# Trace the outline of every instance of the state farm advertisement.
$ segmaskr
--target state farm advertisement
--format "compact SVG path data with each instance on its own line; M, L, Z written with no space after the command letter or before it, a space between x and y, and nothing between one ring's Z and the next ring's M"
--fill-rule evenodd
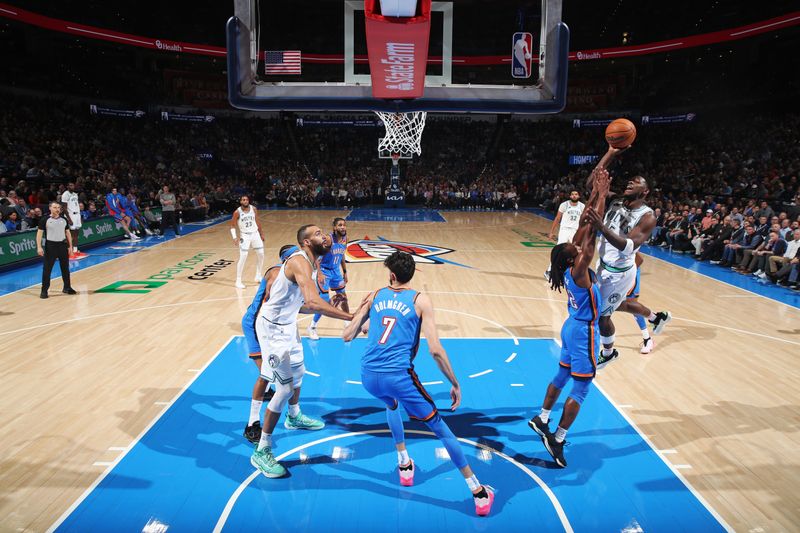
M415 17L388 17L380 14L379 0L365 0L366 33L373 97L389 99L409 99L422 97L424 92L424 82L428 53L430 29L430 0L421 1Z

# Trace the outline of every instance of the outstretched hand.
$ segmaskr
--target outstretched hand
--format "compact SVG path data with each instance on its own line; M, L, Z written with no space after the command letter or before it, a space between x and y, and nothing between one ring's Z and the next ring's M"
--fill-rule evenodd
M602 196L607 195L610 187L611 178L609 172L604 168L599 167L594 169L592 173L593 177L593 190L595 190Z
M584 216L586 221L591 224L597 229L603 226L603 219L601 215L595 210L591 207L588 207L584 212Z
M608 153L614 156L616 156L620 154L625 151L629 150L633 145L631 144L625 147L621 148L616 148L612 146L609 143L608 152Z

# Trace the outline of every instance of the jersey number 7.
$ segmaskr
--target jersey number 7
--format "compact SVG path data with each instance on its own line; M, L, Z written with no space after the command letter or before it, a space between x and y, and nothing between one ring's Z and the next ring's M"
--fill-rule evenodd
M389 316L384 316L381 323L385 326L385 329L381 336L379 340L379 344L384 344L387 342L388 338L396 323L397 319Z

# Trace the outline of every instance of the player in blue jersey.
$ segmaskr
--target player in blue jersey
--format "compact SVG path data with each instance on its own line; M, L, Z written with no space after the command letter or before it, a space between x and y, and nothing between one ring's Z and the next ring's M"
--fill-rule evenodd
M270 289L278 274L281 266L291 254L297 251L298 247L294 245L285 245L279 250L280 263L272 266L266 271L260 283L253 300L242 319L242 329L249 355L259 369L259 376L254 384L251 401L249 420L244 432L244 438L257 445L261 436L261 408L264 401L269 401L272 396L272 390L267 390L268 383L261 375L262 354L255 329L256 321L259 309L269 296Z
M601 302L596 275L589 267L595 253L595 231L587 216L583 216L573 241L556 245L551 252L551 289L561 292L562 287L566 289L568 317L562 327L561 336L562 347L558 371L548 387L540 413L527 423L541 438L546 448L559 467L567 467L563 452L567 432L576 418L596 372L596 363L600 347L600 339L598 321ZM594 184L591 196L587 204L587 212L603 213L610 182L609 174L604 168L594 170ZM550 413L560 394L571 377L573 382L569 396L564 405L562 415L555 433L550 432L548 425Z
M473 495L477 515L482 516L488 515L495 497L492 487L480 484L470 467L456 438L440 415L430 395L426 392L414 370L413 361L417 353L421 332L426 336L430 353L443 373L451 383L451 410L455 410L461 402L461 391L448 357L438 338L433 305L427 296L408 286L415 272L415 262L410 254L398 251L389 256L383 264L389 269L389 286L369 294L362 302L352 321L345 329L343 336L346 342L352 340L369 319L368 343L362 359L362 383L367 391L386 405L387 420L397 449L400 484L412 486L415 468L406 448L402 418L398 408L401 404L411 418L424 422L443 443L456 467L460 470Z
M324 285L320 285L320 296L325 295L324 299L336 307L340 307L344 312L349 312L349 304L345 288L348 280L347 276L346 265L344 258L347 246L347 229L345 219L338 217L333 219L333 231L331 235L331 250L320 259L320 273L324 278ZM318 340L317 324L322 315L315 314L308 328L308 335L311 340Z

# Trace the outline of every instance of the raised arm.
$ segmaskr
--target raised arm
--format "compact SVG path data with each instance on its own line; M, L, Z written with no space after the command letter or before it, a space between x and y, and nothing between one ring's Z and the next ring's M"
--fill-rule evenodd
M434 314L434 309L432 303L426 294L421 293L416 297L415 307L420 317L422 324L422 332L427 340L430 353L440 370L445 376L451 384L451 410L455 410L460 405L461 399L461 395L460 386L452 368L451 364L446 352L441 344L438 334Z
M607 169L614 159L622 153L630 148L630 146L621 149L619 148L615 148L609 145L607 152L603 156L594 169ZM586 187L588 188L592 187L593 183L593 173L586 179Z
M586 208L579 224L579 228L573 238L572 243L580 247L587 234L594 234L595 231L591 223L587 223L587 216L590 209L596 206L601 191L596 184L598 179L610 181L610 176L607 170L598 166L594 169L590 175L592 179L591 192L586 204ZM605 199L608 187L606 187L603 196L603 209L599 212L602 213L605 209Z
M288 260L286 266L287 276L289 280L297 283L301 291L304 298L304 307L309 310L316 313L320 313L326 316L343 320L353 320L353 315L336 308L331 305L320 298L318 293L318 289L312 278L311 264L299 255Z
M583 240L579 243L575 242L580 246L580 252L576 258L573 268L573 276L578 286L586 288L591 287L591 280L588 272L590 264L594 257L596 242L596 237L593 225L589 221L590 215L588 212L582 226L587 228L582 237ZM610 177L608 173L605 169L597 169L593 190L593 196L597 190L597 193L593 203L587 210L592 213L603 213L605 210L605 204L608 191L610 187Z

